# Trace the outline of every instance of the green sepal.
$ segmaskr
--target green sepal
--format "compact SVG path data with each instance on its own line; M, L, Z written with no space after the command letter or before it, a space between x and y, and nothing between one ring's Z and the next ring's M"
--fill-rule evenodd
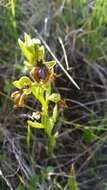
M28 125L29 126L35 128L44 128L44 125L38 122L34 122L30 120L27 121Z
M26 33L24 33L24 36L26 48L28 46L28 42L31 40L31 36Z
M27 69L31 70L34 66L34 63L31 64L30 62L25 60L24 62L24 66L25 65Z
M38 59L42 59L43 63L44 62L44 58L45 54L44 46L42 46L38 48Z
M18 39L18 42L21 50L23 54L29 62L34 62L34 56L30 50L29 52L29 50L26 46L24 42L22 40Z
M41 48L42 46L40 47L41 43L39 39L34 39L36 38L31 39L30 35L29 35L25 33L25 42L21 41L23 40L18 39L18 42L21 50L23 54L26 58L29 63L29 64L33 65L31 64L35 64L35 60L39 58L38 57L39 48Z
M55 93L51 94L48 98L48 100L49 100L55 103L59 102L61 98L60 95L61 94Z
M29 47L33 45L33 46L36 45L40 45L41 43L39 39L38 39L33 38L32 40L31 36L26 33L24 34L25 42L26 47Z

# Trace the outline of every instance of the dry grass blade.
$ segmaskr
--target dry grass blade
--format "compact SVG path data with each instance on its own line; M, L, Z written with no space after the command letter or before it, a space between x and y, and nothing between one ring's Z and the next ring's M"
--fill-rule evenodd
M61 45L64 55L65 62L66 64L67 70L69 70L73 67L69 67L68 59L67 56L65 48L62 40L60 36L58 39Z
M2 178L6 183L10 190L14 190L13 189L10 183L7 179L3 174L1 170L0 171L0 175Z

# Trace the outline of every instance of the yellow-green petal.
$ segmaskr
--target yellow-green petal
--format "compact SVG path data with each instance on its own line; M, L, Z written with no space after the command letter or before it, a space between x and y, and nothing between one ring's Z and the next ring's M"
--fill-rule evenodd
M31 89L30 88L28 89L23 89L24 94L27 95L31 94Z
M29 77L24 76L20 78L19 81L20 85L23 87L27 85L31 85L32 83L32 82Z
M51 70L56 64L56 61L49 61L44 63L47 65Z
M31 36L26 33L24 33L25 43L26 46L28 46L28 42L31 41Z
M24 76L20 78L20 79L13 82L13 85L19 89L21 89L26 86L28 85L28 86L32 85L32 82L28 77Z
M16 88L21 89L22 87L19 81L20 80L17 80L13 82L13 84Z

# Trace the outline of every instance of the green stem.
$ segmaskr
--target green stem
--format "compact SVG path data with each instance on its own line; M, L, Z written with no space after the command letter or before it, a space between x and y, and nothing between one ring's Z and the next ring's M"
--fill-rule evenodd
M43 107L43 113L44 115L48 115L48 105L46 101L44 100L42 105Z
M48 154L50 158L52 157L54 149L56 142L56 141L55 137L51 135L52 136L48 136Z
M47 134L48 140L48 145L47 143L48 149L48 155L51 159L53 152L56 142L56 139L55 138L53 134L52 136L52 132L53 126L52 128L51 124L48 111L48 107L49 103L47 97L45 100L44 95L45 92L44 91L41 97L41 103L42 105L44 118L46 119L43 123L44 126L45 124L45 133Z
M13 28L15 37L17 40L17 33L16 24L15 11L15 0L11 0L11 8L12 22Z

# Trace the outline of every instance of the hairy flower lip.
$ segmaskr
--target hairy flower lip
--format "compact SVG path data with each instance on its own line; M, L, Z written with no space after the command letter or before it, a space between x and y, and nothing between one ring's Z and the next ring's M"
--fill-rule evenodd
M55 79L56 78L56 74L54 72L53 68L50 69L48 66L47 64L46 66L46 62L44 62L41 60L39 60L39 61L32 69L30 73L30 74L33 79L34 80L38 83L42 84L46 84L46 83Z
M34 67L33 68L31 71L31 73L30 73L32 78L38 83L43 84L48 82L50 78L51 73L50 72L48 68L47 67L41 68L38 66Z

